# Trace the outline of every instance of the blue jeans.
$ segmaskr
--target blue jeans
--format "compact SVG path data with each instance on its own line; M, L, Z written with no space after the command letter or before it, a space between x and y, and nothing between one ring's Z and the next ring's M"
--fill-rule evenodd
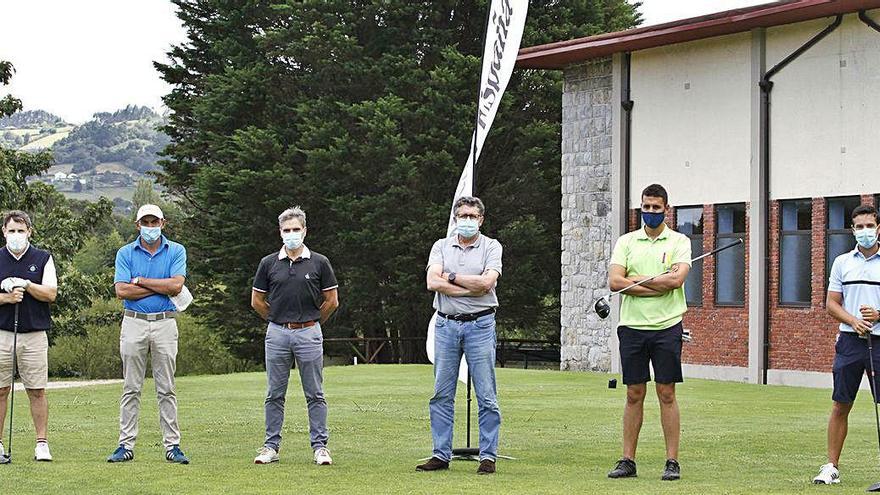
M295 358L301 379L303 392L307 403L310 429L310 442L313 449L326 447L328 439L327 420L327 406L322 388L323 374L323 339L320 324L300 329L288 329L270 322L268 326L265 342L265 361L267 373L268 388L265 403L266 438L264 444L279 452L281 441L281 432L283 424L285 400L291 367Z
M434 364L435 384L434 394L429 403L430 419L433 442L433 456L448 462L452 456L452 448L454 417L454 405L458 376L459 364L463 354L466 358L478 403L478 411L480 459L496 460L501 417L496 395L496 383L494 370L496 343L495 320L493 313L473 321L463 322L437 317L435 327L435 360Z

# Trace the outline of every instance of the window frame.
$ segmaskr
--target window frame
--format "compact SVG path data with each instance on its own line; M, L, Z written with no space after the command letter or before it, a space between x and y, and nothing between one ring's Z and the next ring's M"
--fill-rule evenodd
M736 202L732 203L721 203L713 206L714 228L714 250L722 246L720 241L724 239L743 239L743 273L745 274L748 268L745 261L747 248L745 242L748 226L748 210L746 202ZM736 232L726 233L719 233L719 227L718 214L719 208L740 206L743 208L744 220L743 232L741 234ZM742 308L746 306L746 283L744 278L742 282L743 286L743 295L742 302L720 302L718 299L718 285L720 280L718 266L718 257L716 254L714 262L714 273L713 302L716 307Z
M692 241L699 240L700 245L703 245L706 235L704 226L705 218L705 210L703 205L687 205L676 207L674 213L676 231L681 232L679 229L680 210L700 210L700 228L703 233L697 234L683 234ZM699 289L699 303L693 303L687 300L687 292L686 295L686 303L688 308L699 308L704 306L703 287L705 281L704 264L700 273ZM693 265L688 276L693 272ZM703 263L704 259L698 262ZM702 255L702 247L701 252Z
M782 297L783 263L784 254L783 249L783 237L805 237L809 243L809 251L812 252L812 229L813 225L812 202L812 198L790 198L792 199L778 200L778 242L777 248L778 252L777 269L777 304L779 307L796 308L812 308L812 258L810 258L809 297L809 301L805 302L797 301L783 301ZM787 231L783 229L783 213L784 203L789 203L792 202L804 202L808 204L810 209L810 230L799 230Z
M844 225L850 223L850 228L838 229L830 229L828 225L830 224L829 203L836 200L855 199L858 206L862 204L862 200L860 195L850 195L848 196L837 196L824 198L825 204L825 210L826 222L824 227L825 253L824 251L825 274L823 282L824 291L827 293L828 284L830 275L830 271L833 264L833 260L830 256L830 239L832 235L848 234L852 239L852 231L851 227L852 221L851 216L844 215ZM853 247L855 246L855 242L853 238Z

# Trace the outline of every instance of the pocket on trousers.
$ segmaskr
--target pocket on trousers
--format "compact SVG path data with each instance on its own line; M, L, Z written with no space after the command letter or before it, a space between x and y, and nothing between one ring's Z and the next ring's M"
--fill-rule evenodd
M495 327L495 319L491 315L486 317L481 317L474 321L475 326L480 329L489 329Z

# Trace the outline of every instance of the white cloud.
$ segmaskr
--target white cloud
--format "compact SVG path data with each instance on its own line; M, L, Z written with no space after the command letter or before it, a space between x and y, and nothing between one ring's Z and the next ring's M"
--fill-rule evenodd
M644 21L642 25L646 26L723 11L759 4L773 3L769 0L641 0L642 6L638 9L642 14ZM633 0L629 0L629 4L635 2Z
M166 0L3 0L0 4L0 17L4 21L0 36L0 60L11 61L17 70L9 86L0 89L0 94L11 93L22 100L26 109L43 109L57 114L70 121L79 123L89 119L94 112L111 111L129 104L147 105L158 109L161 105L161 96L170 90L152 66L154 60L167 61L166 51L173 45L185 41L185 33L175 13L175 6Z

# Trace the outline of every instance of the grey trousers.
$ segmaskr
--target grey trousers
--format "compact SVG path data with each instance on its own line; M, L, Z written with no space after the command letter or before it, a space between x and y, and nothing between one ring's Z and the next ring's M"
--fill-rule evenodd
M120 339L120 351L122 359L124 380L120 409L120 429L119 444L130 450L134 448L137 435L141 392L145 376L147 352L151 354L151 366L156 388L159 410L159 418L163 434L164 445L166 449L180 443L180 432L177 420L177 404L174 380L178 347L178 333L177 322L174 318L151 322L126 316L123 318Z
M326 447L328 440L327 417L327 406L322 388L323 376L323 338L320 324L300 329L288 329L270 322L268 326L265 342L265 359L268 385L265 406L266 437L264 445L280 451L281 434L284 418L285 399L292 365L295 359L300 376L304 395L307 403L310 429L310 442L313 449Z

